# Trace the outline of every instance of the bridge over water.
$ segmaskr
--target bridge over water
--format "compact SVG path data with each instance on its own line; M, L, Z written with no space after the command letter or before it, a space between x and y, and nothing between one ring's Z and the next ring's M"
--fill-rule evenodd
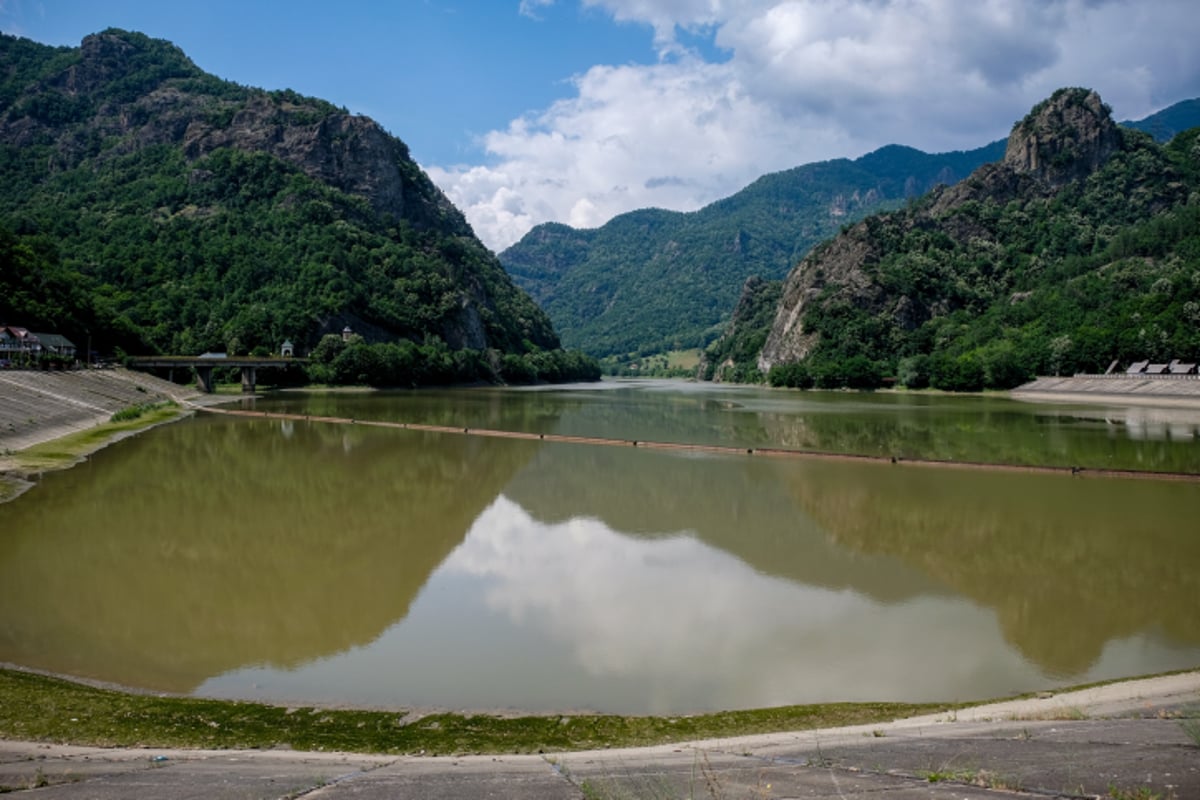
M302 366L308 364L308 359L291 357L245 357L171 356L147 356L130 358L128 363L131 368L144 370L165 368L171 370L170 377L173 378L173 369L178 368L190 368L196 373L198 386L206 393L214 392L213 370L217 368L239 368L241 372L242 392L253 393L256 389L256 378L258 369L285 369L293 365Z

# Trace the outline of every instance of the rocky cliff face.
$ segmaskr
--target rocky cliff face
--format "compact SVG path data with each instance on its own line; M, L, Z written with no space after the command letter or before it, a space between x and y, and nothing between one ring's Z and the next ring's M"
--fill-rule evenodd
M1079 89L1062 89L1033 109L1029 115L1015 126L1010 134L1003 163L1014 171L1031 175L1042 183L1054 187L1085 178L1101 166L1122 144L1121 134L1110 116L1111 111L1094 91Z
M288 92L269 93L210 80L173 46L121 32L109 31L84 38L77 62L45 81L43 95L54 90L73 101L93 132L123 139L117 153L157 144L178 144L192 161L220 148L231 147L250 152L266 152L295 165L311 177L368 200L376 211L418 224L453 223L462 235L471 235L464 217L412 162L406 146L370 119ZM31 140L47 135L61 137L60 149L66 165L86 154L55 119L7 115L0 119L0 136ZM145 62L165 52L175 57L147 75Z
M817 334L806 330L803 324L803 315L810 305L820 301L827 284L831 280L855 295L858 302L868 303L875 299L876 292L871 291L871 282L861 267L877 257L876 248L871 239L866 222L860 222L834 239L827 247L818 247L794 268L784 283L782 298L758 361L758 369L765 374L776 364L802 361L808 356L817 340Z
M819 339L817 334L804 328L804 317L814 304L834 300L885 315L903 330L913 330L931 315L946 311L935 306L918 308L912 297L888 294L874 277L871 268L884 254L887 244L878 232L888 226L890 233L917 228L935 230L961 242L986 239L988 233L973 217L954 213L972 201L1003 205L1013 200L1052 196L1067 185L1087 178L1122 147L1123 137L1097 93L1083 89L1062 89L1034 108L1028 116L1013 127L1003 161L982 166L965 180L953 186L935 189L922 209L909 216L885 215L862 221L814 251L792 269L785 281L782 299L757 364L765 374L774 365L805 360Z
M696 377L702 380L745 382L753 377L739 372L739 365L747 363L761 349L766 330L779 303L782 286L782 281L768 281L756 276L750 276L745 282L732 316L724 334L703 352L697 368Z
M244 150L268 152L298 166L310 176L350 193L367 198L375 210L405 218L405 188L400 166L408 157L402 146L368 118L335 113L309 124L296 124L290 120L300 109L274 100L265 94L250 99L234 114L227 127L219 128L192 115L178 140L189 158L198 158L218 148L233 147ZM182 99L178 92L169 90L147 98L147 102L159 105L151 119L162 120L170 116L162 113L162 106ZM154 136L162 129L147 131Z

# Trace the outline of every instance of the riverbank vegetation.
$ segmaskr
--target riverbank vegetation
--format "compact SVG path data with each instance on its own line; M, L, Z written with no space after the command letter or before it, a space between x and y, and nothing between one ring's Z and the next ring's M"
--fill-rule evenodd
M164 401L153 403L141 403L126 407L114 413L110 418L110 422L117 423L136 420L161 409L178 407L174 401Z
M171 420L185 413L181 407L172 401L133 406L114 413L109 421L5 455L5 469L0 474L0 501L10 499L19 493L15 488L21 477L73 466L86 456L119 438ZM17 477L17 481L9 480L5 491L5 472Z
M0 738L112 747L246 748L263 749L286 747L302 750L439 755L475 753L531 753L648 745L715 737L875 723L956 708L948 704L838 703L668 717L619 716L594 714L519 716L455 713L421 714L403 711L378 711L275 706L255 703L146 695L103 689L23 671L0 669Z
M451 349L438 337L430 336L420 345L408 340L370 344L358 336L343 337L331 334L322 338L313 352L306 373L310 383L330 385L364 385L378 387L411 387L474 383L532 384L599 380L600 368L596 361L578 351L544 350L533 345L524 353L502 353L496 350Z

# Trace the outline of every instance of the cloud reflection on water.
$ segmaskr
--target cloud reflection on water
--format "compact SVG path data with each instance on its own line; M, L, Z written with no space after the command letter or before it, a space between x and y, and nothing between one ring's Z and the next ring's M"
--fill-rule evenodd
M706 545L685 532L653 540L624 537L595 519L577 518L555 525L540 524L514 503L502 496L479 517L463 544L453 552L438 572L466 574L482 582L482 598L488 610L515 626L539 626L570 651L579 668L590 675L631 677L658 684L658 677L669 676L670 698L653 698L654 705L695 707L779 704L813 700L940 697L976 690L980 682L1007 690L1036 683L1036 673L1006 646L991 614L967 602L938 596L884 606L854 591L818 588L762 575L729 554ZM957 652L930 650L928 637L952 629Z

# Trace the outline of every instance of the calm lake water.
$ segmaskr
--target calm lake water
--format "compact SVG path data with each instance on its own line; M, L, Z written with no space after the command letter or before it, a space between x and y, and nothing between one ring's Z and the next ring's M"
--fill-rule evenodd
M161 691L285 702L371 706L672 713L838 700L974 700L1068 684L1200 665L1200 484L742 455L710 455L201 414L112 446L0 508L0 661ZM394 393L281 394L253 401L259 410L577 435L979 461L1200 472L1200 412L1029 404L997 398L799 393L661 381L528 390L484 389Z

